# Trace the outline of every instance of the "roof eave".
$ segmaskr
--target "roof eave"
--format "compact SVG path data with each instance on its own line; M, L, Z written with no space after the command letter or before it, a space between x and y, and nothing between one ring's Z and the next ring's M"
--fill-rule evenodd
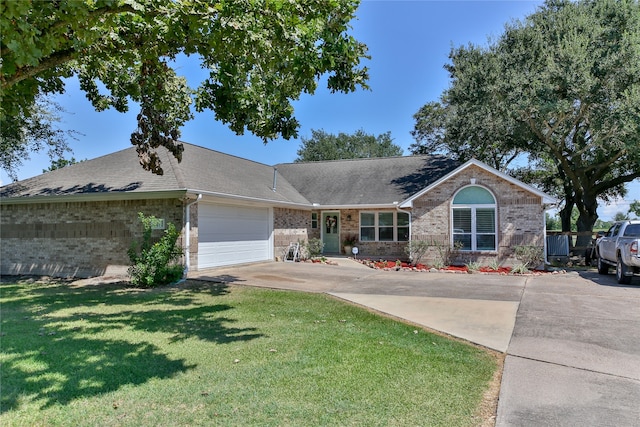
M74 202L114 201L123 200L163 199L174 198L182 198L187 191L183 189L181 190L167 190L155 191L133 192L114 192L53 195L22 196L12 197L4 197L0 198L0 204L10 205L19 204L53 203Z
M311 210L313 207L311 203L305 203L286 201L239 195L201 190L192 189L188 189L186 193L193 194L201 194L209 197L234 201L241 201L276 207L296 208L298 209Z
M353 209L377 209L394 208L399 205L396 201L391 203L377 204L327 204L327 205L316 203L312 205L313 209L320 210L330 210Z
M400 208L409 208L413 206L413 201L428 192L442 183L448 180L473 165L485 170L503 179L540 197L542 205L554 205L559 203L559 201L551 196L500 171L476 159L471 159L448 174L442 177L422 190L412 196L400 204Z

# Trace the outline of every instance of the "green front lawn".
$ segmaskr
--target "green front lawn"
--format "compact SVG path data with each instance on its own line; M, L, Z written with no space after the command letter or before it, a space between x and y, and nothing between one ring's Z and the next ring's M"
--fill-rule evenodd
M3 283L0 288L1 322L1 391L0 426L212 425L259 426L377 426L469 426L481 424L480 404L498 366L495 357L481 349L447 339L321 295L188 281L187 286L138 291L119 285L80 286L60 281Z

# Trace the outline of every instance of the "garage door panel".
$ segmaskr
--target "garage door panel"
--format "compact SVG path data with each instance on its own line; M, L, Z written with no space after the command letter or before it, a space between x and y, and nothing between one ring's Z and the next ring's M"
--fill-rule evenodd
M205 227L199 227L199 238L200 242L229 241L260 240L268 238L269 231L268 224L264 221L244 221L240 219L228 220L220 220L215 218L210 220L211 224Z
M269 208L261 208L225 205L200 204L199 212L198 237L199 241L198 252L198 268L205 268L269 260L272 254L270 237L271 231Z

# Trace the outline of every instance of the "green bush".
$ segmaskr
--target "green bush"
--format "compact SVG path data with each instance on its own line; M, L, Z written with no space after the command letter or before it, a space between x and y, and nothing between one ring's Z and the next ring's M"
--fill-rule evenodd
M465 264L469 273L474 273L480 271L481 267L482 267L480 263L475 261L469 261L469 262Z
M514 255L520 262L521 260L522 265L528 269L534 268L541 264L543 260L543 248L539 246L527 245L522 246L514 246Z
M429 250L430 246L429 242L422 240L411 240L407 245L404 250L407 255L408 255L409 259L414 266L420 263L425 254Z
M463 246L462 242L456 241L451 245L446 242L440 242L433 239L432 244L437 250L438 258L435 263L436 268L441 268L449 266L453 264L460 251Z
M171 283L181 279L183 272L183 265L177 262L182 254L181 248L177 247L178 232L172 223L168 224L163 236L156 243L152 242L152 225L157 222L157 218L139 213L139 218L143 225L143 235L141 243L133 242L128 252L129 257L132 264L128 270L133 285L143 287L152 287Z
M318 257L321 254L324 247L324 244L321 239L317 238L310 238L306 243L305 248L310 258Z

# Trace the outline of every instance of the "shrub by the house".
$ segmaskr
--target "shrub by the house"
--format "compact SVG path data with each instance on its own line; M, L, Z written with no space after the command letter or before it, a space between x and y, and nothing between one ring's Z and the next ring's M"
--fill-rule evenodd
M171 283L181 279L183 272L183 265L178 262L182 252L177 243L180 234L172 223L168 224L162 237L156 242L152 241L153 224L159 221L153 216L146 216L142 213L138 213L139 218L143 226L142 243L133 242L128 254L132 264L128 271L133 285L143 287L152 287Z

